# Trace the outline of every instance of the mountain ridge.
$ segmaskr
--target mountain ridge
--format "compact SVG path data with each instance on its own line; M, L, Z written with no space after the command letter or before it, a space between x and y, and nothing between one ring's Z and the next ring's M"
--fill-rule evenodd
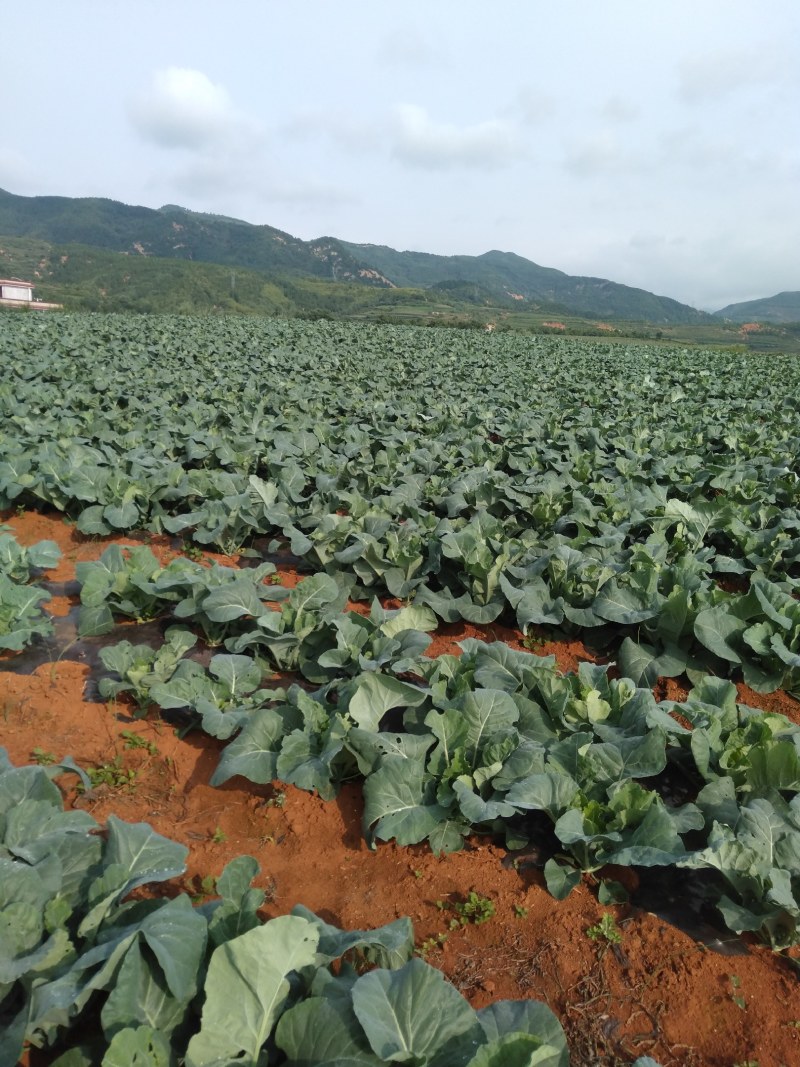
M35 238L59 244L75 243L125 254L198 261L259 271L269 277L283 276L308 277L375 287L427 289L447 283L464 283L520 307L561 305L573 314L650 322L654 324L702 323L712 321L712 316L673 299L602 278L569 275L555 268L542 266L515 253L494 249L476 256L443 256L425 252L399 251L384 245L359 244L325 236L306 242L272 226L192 210L172 204L151 208L98 197L73 198L58 196L24 197L0 189L0 235Z
M716 317L742 323L750 321L765 322L777 325L800 322L800 291L784 291L769 297L731 304L713 313Z

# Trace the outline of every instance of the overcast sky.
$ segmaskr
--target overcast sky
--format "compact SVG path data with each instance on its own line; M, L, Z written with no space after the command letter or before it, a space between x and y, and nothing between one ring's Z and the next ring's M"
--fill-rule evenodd
M444 254L506 250L569 273L601 276L663 294L705 309L800 288L800 0L419 0L226 0L38 0L32 3L3 4L0 57L0 187L21 195L101 196L153 207L170 203L272 225L306 240L324 235Z

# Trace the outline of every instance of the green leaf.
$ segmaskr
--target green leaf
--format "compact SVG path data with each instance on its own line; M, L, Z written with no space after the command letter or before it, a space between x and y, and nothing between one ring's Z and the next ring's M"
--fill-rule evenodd
M643 642L637 643L627 636L621 644L618 655L618 666L623 677L630 678L636 686L651 688L659 677L675 677L686 669L687 653L673 645L667 649L657 650L652 646Z
M250 579L240 578L210 590L202 600L201 605L203 611L212 622L227 623L242 617L250 617L257 618L267 611L258 595L255 587Z
M347 713L361 728L372 731L377 731L381 720L387 711L396 707L418 707L428 695L426 690L386 674L366 673L358 676L355 692L348 703Z
M724 605L705 609L699 612L695 621L694 630L696 638L714 654L727 661L739 664L743 661L737 648L747 627L746 622L730 613Z
M240 775L257 784L267 784L276 779L278 752L287 728L293 724L291 719L288 724L282 713L286 711L297 713L293 709L260 708L255 710L237 737L226 746L210 782L211 786L219 786L235 775Z
M542 1003L530 1000L518 1001L503 1000L494 1002L478 1012L479 1022L488 1040L494 1041L506 1035L521 1034L534 1036L542 1045L550 1046L558 1051L551 1067L569 1067L569 1054L565 1035L558 1019L551 1009Z
M161 967L170 991L178 1000L187 1001L195 994L197 978L204 955L206 940L206 923L202 916L192 908L189 896L182 895L169 901L146 918L141 926L141 936L147 944Z
M659 605L657 601L647 599L643 593L612 579L603 586L592 606L596 614L603 619L623 625L632 625L646 621L658 615Z
M174 1062L167 1039L155 1029L147 1025L133 1028L126 1028L115 1034L103 1058L101 1067L173 1067Z
M134 943L126 954L117 973L110 993L102 1009L101 1018L104 1032L108 1037L132 1027L151 1027L166 1038L183 1022L190 998L180 999L172 994L158 968L153 966L143 954L139 945Z
M157 833L146 823L127 823L110 814L107 821L108 839L104 860L107 865L118 864L125 873L124 889L126 893L147 882L165 881L184 873L188 848Z
M363 824L365 837L372 848L376 837L385 840L395 838L400 845L416 844L430 835L447 815L446 810L433 801L433 782L426 773L422 763L394 755L385 756L380 768L366 779L363 786L364 800Z
M518 625L525 633L529 624L558 625L563 621L564 616L563 601L561 597L553 597L542 577L536 576L520 588L514 586L501 574L500 584L507 598L516 611Z
M111 632L114 627L114 620L112 612L107 603L103 602L95 605L81 604L78 615L78 634L83 637L90 636L99 636Z
M312 729L294 730L284 738L275 766L276 774L279 779L307 790L316 790L323 799L331 800L335 795L339 777L333 765L344 748L344 743L349 726L341 716L332 716L328 729L318 731Z
M241 655L219 654L212 657L209 666L209 673L215 677L226 687L228 700L234 702L251 693L258 687L262 677L262 671L251 657Z
M380 623L380 630L387 636L394 636L408 629L423 631L435 630L438 624L434 612L425 606L410 605L395 612L390 612L385 620Z
M481 1031L476 1014L463 997L447 983L440 973L420 959L413 959L397 972L374 971L360 977L353 987L352 996L353 1008L375 1054L384 1061L391 1060L410 1063L430 1063L436 1058L442 1062L458 1063L461 1052L480 1040Z
M457 798L459 807L464 817L468 823L473 825L494 820L498 818L509 818L517 813L517 808L513 805L502 800L496 799L485 800L478 794L473 791L471 784L461 779L453 781L453 790Z
M203 1007L200 1030L189 1042L186 1057L186 1067L216 1067L217 1061L227 1062L234 1059L243 1067L257 1067L262 1049L286 1005L290 990L287 976L315 962L318 932L314 925L297 916L280 916L218 947L211 956L206 981L206 998Z
M494 1039L479 1049L465 1067L559 1067L564 1062L558 1049L549 1045L542 1045L538 1039L530 1035L512 1033Z
M320 573L311 577L303 579L292 591L289 598L289 604L298 613L315 611L334 603L340 598L340 590L334 578L327 574Z
M624 833L622 846L613 852L607 861L628 866L657 866L674 864L686 855L686 850L671 816L660 801L649 806L642 822L630 832Z
M259 925L258 910L264 902L265 894L263 890L251 888L251 884L259 871L259 865L253 857L246 855L237 856L227 864L216 882L216 890L222 899L209 907L212 911L208 926L209 939L215 947L223 942L234 938Z
M386 1060L375 1055L350 1005L332 1002L324 997L310 997L288 1010L279 1021L275 1036L276 1044L286 1055L292 1067L315 1067L323 1064L327 1067L358 1067L385 1064Z
M519 809L545 811L550 817L555 822L566 809L570 807L579 790L577 782L567 774L546 772L531 775L512 785L505 797L506 802Z
M302 905L295 905L291 914L300 916L315 925L319 932L318 953L330 962L338 959L354 949L365 952L369 959L391 969L395 969L403 965L411 956L414 948L413 929L410 919L403 917L382 927L370 930L353 930L343 931L327 923Z
M512 697L502 690L477 689L466 693L457 703L466 729L464 744L470 755L470 762L473 769L478 765L480 752L484 746L493 736L513 726L519 718L519 711Z
M463 819L447 817L440 821L428 836L429 845L435 855L439 855L459 851L463 848L465 836L469 833L471 828L469 822Z
M581 872L575 869L560 863L552 858L545 863L544 874L548 892L557 900L564 900L581 881Z

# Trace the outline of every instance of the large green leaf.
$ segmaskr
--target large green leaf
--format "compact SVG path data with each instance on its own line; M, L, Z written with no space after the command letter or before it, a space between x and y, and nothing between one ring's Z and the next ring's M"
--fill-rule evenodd
M210 590L202 601L202 609L212 622L227 623L242 617L250 617L257 618L265 613L265 608L252 581L241 578Z
M395 707L416 707L426 699L427 694L425 690L390 675L371 673L359 675L355 685L355 691L350 699L347 710L349 715L361 728L372 731L378 731L381 720L386 712Z
M545 1004L529 1000L519 1001L502 1000L493 1003L478 1012L480 1024L488 1040L494 1041L506 1035L523 1034L534 1036L542 1045L548 1045L557 1050L556 1058L552 1062L552 1067L569 1067L569 1055L565 1035L556 1015Z
M424 764L395 755L388 755L378 769L364 783L364 802L363 823L365 838L374 847L375 838L386 840L393 838L401 845L418 843L428 837L447 816L447 811L434 801L433 783L426 774Z
M295 905L291 914L300 916L315 925L319 932L318 953L332 961L338 959L354 949L363 952L371 959L386 967L396 968L407 962L413 951L414 945L411 921L405 917L373 930L343 931L327 923L302 905Z
M562 1062L559 1050L552 1045L542 1045L536 1037L530 1035L512 1033L494 1038L479 1049L465 1067L559 1067Z
M695 635L702 644L721 659L738 664L742 662L739 650L741 640L748 623L730 613L725 604L705 609L698 614L694 626Z
M367 1067L386 1063L385 1059L374 1053L350 1005L332 1002L322 997L310 997L288 1010L279 1021L275 1036L276 1044L286 1055L292 1067L316 1067L323 1064L327 1067Z
M479 1042L482 1031L476 1015L465 999L451 986L447 984L440 973L420 959L414 959L395 972L375 971L362 976L353 987L352 996L353 1009L375 1053L380 1059L411 1063L458 1064L466 1051Z
M115 1033L103 1058L101 1067L173 1067L174 1059L165 1036L157 1028L147 1025L123 1029Z
M257 1067L262 1049L286 1005L290 990L288 978L290 974L314 963L319 935L315 925L298 916L281 916L218 947L211 958L206 979L206 997L202 1013L200 1030L188 1043L185 1067L213 1067L233 1060L245 1067Z
M277 759L281 743L289 727L296 724L296 711L283 705L280 709L260 708L255 710L240 733L224 750L211 780L212 785L221 785L235 775L240 775L257 784L268 784L277 777ZM287 714L292 716L287 723Z
M119 865L125 872L125 893L149 881L156 882L176 877L184 871L188 848L155 832L147 823L127 823L110 814L107 821L108 839L104 858L107 865Z
M171 993L162 974L143 953L139 945L134 943L126 954L116 974L113 987L103 1007L101 1016L104 1032L107 1036L116 1035L127 1028L148 1026L167 1038L184 1020L190 998L179 998Z

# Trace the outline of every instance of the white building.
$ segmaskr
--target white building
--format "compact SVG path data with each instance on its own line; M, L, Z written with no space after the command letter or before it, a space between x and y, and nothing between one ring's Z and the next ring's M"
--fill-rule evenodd
M29 282L18 279L4 279L0 278L0 299L5 300L19 302L33 302L33 284Z
M38 310L49 310L62 308L60 304L44 302L33 297L33 283L17 279L0 279L0 307L8 307Z

